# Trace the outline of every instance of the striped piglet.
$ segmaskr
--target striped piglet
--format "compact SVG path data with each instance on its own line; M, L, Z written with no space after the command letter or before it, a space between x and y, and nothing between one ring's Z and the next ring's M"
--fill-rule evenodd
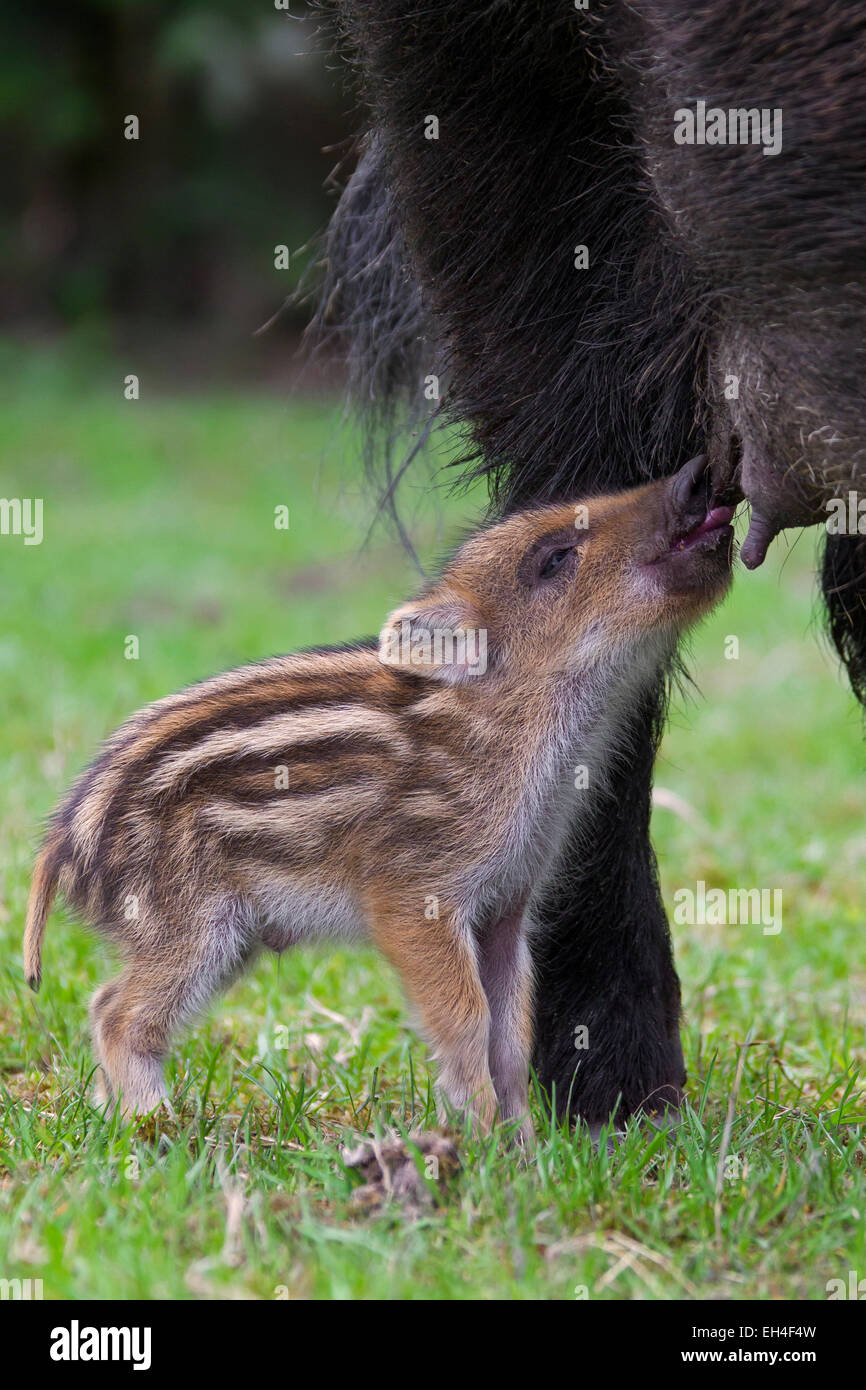
M702 458L668 479L624 494L518 512L466 540L436 582L389 617L378 640L270 659L207 680L140 710L113 735L55 812L35 868L24 942L26 977L38 989L45 922L55 891L120 949L124 969L93 996L90 1012L94 1045L110 1095L129 1113L148 1111L164 1097L163 1064L173 1032L265 948L279 952L304 941L335 937L372 941L397 971L439 1062L438 1083L445 1101L487 1130L497 1117L528 1135L528 1074L532 1035L531 936L534 906L556 870L578 807L589 817L613 758L627 755L623 734L632 707L672 654L679 634L720 599L729 582L733 541L731 508L713 505Z

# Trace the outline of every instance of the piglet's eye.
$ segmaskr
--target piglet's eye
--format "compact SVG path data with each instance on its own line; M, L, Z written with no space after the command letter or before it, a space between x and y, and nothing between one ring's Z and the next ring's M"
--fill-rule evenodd
M565 562L574 550L575 546L567 546L555 550L546 556L538 572L538 579L543 580L553 578L561 569Z

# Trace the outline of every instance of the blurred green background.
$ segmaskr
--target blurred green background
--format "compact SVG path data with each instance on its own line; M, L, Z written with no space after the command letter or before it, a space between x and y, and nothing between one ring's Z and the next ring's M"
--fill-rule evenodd
M289 308L264 338L252 338L296 287L310 258L310 238L325 224L334 196L325 186L341 158L352 168L352 132L363 123L345 95L320 15L298 0L287 11L261 0L91 0L23 6L5 0L0 10L0 162L4 171L0 210L0 303L5 327L37 341L72 334L91 345L148 355L170 380L201 376L217 370L282 379L305 316L301 307ZM274 269L274 247L289 248L289 268ZM125 119L138 116L139 139L125 139Z

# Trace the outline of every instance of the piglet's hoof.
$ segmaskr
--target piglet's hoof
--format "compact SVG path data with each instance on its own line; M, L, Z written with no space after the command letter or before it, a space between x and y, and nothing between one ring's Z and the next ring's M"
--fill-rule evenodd
M362 1210L375 1210L389 1200L397 1201L410 1214L417 1215L440 1201L449 1182L460 1170L460 1161L455 1144L450 1138L436 1132L418 1131L404 1139L394 1136L378 1140L364 1140L354 1148L345 1148L341 1154L346 1169L356 1170L365 1182L353 1192L353 1205Z

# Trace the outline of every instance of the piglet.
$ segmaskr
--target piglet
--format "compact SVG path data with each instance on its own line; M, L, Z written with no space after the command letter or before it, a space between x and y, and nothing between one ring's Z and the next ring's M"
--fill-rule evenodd
M378 639L273 658L207 680L140 710L112 736L54 813L34 874L24 941L26 978L38 989L45 921L56 890L119 950L124 969L94 995L90 1010L93 1040L108 1094L127 1114L149 1111L164 1097L163 1063L173 1034L264 949L281 952L302 942L341 938L372 942L395 968L438 1062L438 1086L444 1101L486 1132L498 1117L521 1137L529 1136L528 1078L532 1036L532 936L538 902L557 871L575 814L590 819L614 759L629 757L623 734L631 708L673 654L678 636L719 601L729 584L733 546L732 508L713 505L703 459L696 459L671 478L629 492L518 512L466 539L435 583L390 615Z

